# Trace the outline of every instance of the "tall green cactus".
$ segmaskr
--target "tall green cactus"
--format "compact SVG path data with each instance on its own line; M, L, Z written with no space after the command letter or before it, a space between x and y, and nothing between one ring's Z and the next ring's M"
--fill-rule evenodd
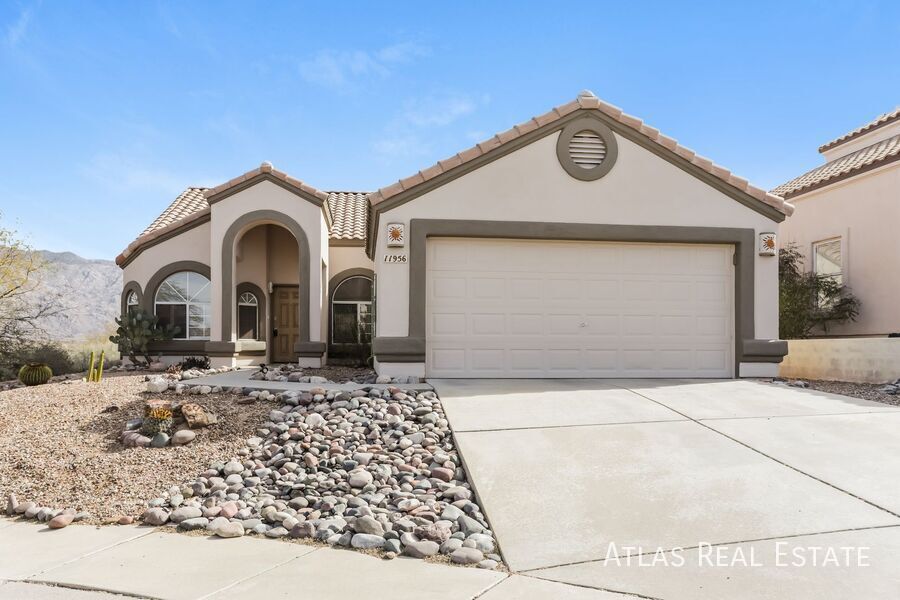
M170 325L160 326L158 317L141 309L133 309L115 320L118 327L115 334L108 339L119 346L120 352L128 355L134 365L142 363L148 368L152 361L150 346L153 342L170 340L179 332L180 328ZM142 357L142 361L137 358Z

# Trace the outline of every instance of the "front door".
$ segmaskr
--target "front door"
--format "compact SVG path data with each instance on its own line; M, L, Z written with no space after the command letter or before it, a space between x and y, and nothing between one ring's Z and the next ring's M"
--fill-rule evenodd
M294 345L298 341L299 333L298 315L299 305L299 286L293 285L274 286L273 298L272 321L272 350L271 361L275 363L289 363L295 361Z

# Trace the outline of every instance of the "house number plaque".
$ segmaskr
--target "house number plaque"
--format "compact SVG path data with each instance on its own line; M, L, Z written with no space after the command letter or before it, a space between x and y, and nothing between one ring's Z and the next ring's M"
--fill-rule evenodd
M408 258L406 254L384 254L384 263L401 264L405 264L408 262Z

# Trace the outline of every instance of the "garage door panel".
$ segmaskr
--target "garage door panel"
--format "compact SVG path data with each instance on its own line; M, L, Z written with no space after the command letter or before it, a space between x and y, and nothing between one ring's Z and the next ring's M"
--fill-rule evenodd
M427 289L426 374L431 377L660 377L687 376L729 377L733 369L733 248L729 246L431 239L427 248ZM432 268L432 257L440 258L440 268Z

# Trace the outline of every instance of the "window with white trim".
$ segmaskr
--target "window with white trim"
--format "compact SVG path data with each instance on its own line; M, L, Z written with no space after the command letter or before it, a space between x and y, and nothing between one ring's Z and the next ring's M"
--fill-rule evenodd
M843 284L843 260L841 244L841 237L817 242L813 243L813 266L815 274L821 278L826 278L834 280L838 285Z
M834 238L813 243L813 271L819 279L832 281L838 286L843 285L843 260L841 242L841 238ZM817 303L820 308L828 308L834 301L829 302L824 292L820 292L817 299Z
M238 313L239 339L258 340L258 323L259 319L258 304L258 298L251 292L245 292L239 295L238 304Z
M360 275L349 277L337 285L332 296L332 342L338 344L371 344L372 330L372 280L368 277Z
M183 271L172 274L161 283L156 292L155 299L155 311L161 325L175 325L178 329L174 339L206 340L210 338L211 317L210 310L210 281L203 275L190 271Z

